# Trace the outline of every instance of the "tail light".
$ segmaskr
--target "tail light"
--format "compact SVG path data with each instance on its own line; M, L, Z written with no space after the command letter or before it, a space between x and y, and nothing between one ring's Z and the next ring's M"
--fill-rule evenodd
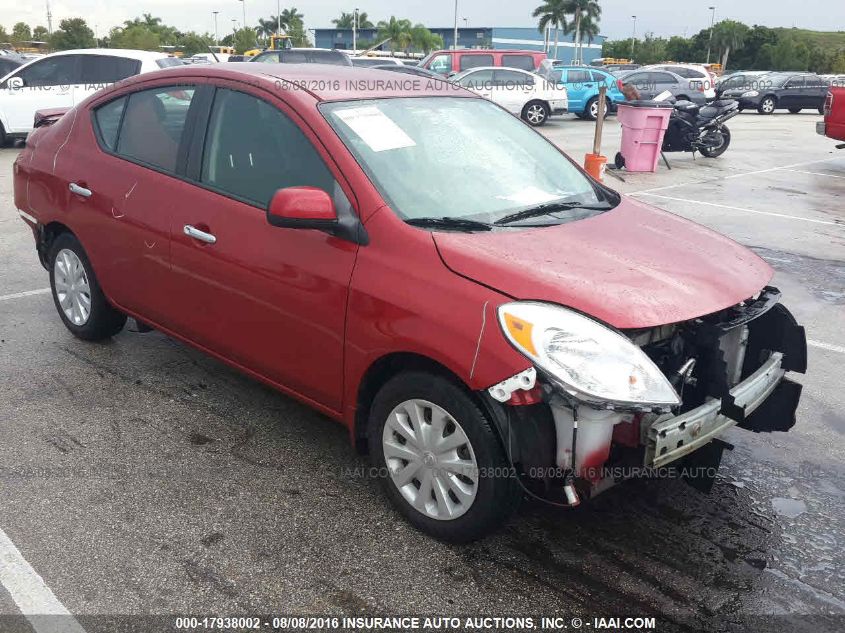
M622 91L624 85L621 79L617 79L616 81L616 85L619 90Z
M832 92L828 91L823 108L823 113L827 118L831 114L833 107L833 101L834 97Z

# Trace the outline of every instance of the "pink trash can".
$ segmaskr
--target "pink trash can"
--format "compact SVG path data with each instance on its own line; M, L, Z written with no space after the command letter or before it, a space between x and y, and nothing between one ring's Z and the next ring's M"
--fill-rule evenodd
M663 139L674 106L669 103L654 101L639 100L619 104L617 117L622 127L621 153L626 170L633 172L656 172Z

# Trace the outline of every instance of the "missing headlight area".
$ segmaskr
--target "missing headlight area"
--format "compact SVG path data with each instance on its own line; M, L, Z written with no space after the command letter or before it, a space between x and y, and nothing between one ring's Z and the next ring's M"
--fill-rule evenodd
M679 395L680 404L668 411L627 409L579 401L540 371L536 382L543 391L542 403L515 407L512 400L503 405L498 422L511 458L527 489L541 497L573 506L567 487L573 480L581 497L590 497L629 477L668 467L683 473L698 473L689 481L699 489L710 489L724 449L729 446L718 438L726 429L735 426L756 432L787 431L795 424L795 414L802 386L784 377L787 371L803 373L806 369L806 344L804 330L780 302L780 291L766 286L758 296L721 311L681 323L625 333L661 371Z

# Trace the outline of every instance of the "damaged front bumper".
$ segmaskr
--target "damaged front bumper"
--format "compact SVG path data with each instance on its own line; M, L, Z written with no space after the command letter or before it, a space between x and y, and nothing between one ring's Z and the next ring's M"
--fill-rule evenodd
M714 399L688 412L673 417L661 416L648 428L644 466L657 468L669 464L707 444L729 428L738 424L742 420L735 420L722 413L722 399ZM730 390L735 405L741 408L746 415L752 415L775 390L784 378L785 371L782 367L783 354L775 351L762 366L745 380Z

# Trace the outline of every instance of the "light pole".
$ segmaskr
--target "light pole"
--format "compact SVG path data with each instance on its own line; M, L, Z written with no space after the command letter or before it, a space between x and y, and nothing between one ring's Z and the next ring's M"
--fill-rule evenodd
M281 36L281 17L280 0L277 0L277 35Z
M354 10L353 15L353 56L357 51L357 36L358 14L358 10L357 6Z
M218 19L217 17L219 13L219 11L213 11L214 21L214 23L215 45L219 46L218 27Z
M631 47L631 61L633 61L634 57L635 46L636 36L636 28L637 16L632 14L633 24L633 29Z
M246 15L245 4L245 0L238 0L242 3L243 13L243 17L242 28L246 28Z
M462 20L464 21L465 25L465 29L468 28L468 19L467 17L463 17Z
M453 50L457 50L458 38L458 0L455 0L454 25L454 35Z
M237 21L236 19L232 19L233 32L236 36L237 32Z
M706 63L709 64L710 62L711 47L712 43L713 30L715 19L715 6L708 7L711 12L711 24L708 43L707 56Z

